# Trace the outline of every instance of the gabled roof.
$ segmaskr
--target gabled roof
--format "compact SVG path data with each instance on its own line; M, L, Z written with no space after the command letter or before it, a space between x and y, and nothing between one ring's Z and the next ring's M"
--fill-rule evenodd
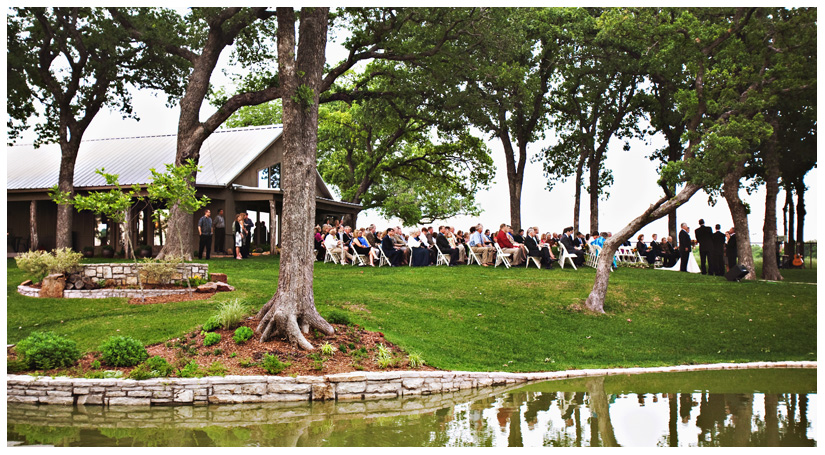
M150 167L161 172L165 170L165 163L174 163L176 151L176 135L167 135L85 140L81 142L75 167L74 184L76 188L98 187L106 185L105 180L94 171L103 167L107 173L118 174L120 185L147 184L151 179ZM199 164L202 168L197 177L196 184L225 186L231 183L249 165L280 137L283 129L280 125L271 126L238 128L218 130L211 134L201 148ZM58 144L49 144L36 148L31 144L11 146L7 148L7 190L24 189L44 189L53 187L58 181L61 152Z

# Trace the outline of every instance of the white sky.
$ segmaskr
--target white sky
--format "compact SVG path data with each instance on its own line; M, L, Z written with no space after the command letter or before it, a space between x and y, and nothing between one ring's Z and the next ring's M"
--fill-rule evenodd
M633 141L630 152L623 152L621 141L614 141L608 150L606 165L613 170L614 184L609 189L610 199L600 201L600 230L617 232L663 194L656 183L657 175L656 164L646 157L663 142L659 137L650 147L641 141ZM542 232L560 232L565 226L572 225L574 196L573 179L556 185L552 191L546 190L541 164L528 162L525 172L522 199L522 226L538 226ZM85 134L84 139L164 134L175 134L177 127L178 109L165 107L165 95L146 91L134 92L134 109L141 121L124 120L119 113L103 111L96 117ZM494 180L490 188L477 194L477 200L483 211L479 217L457 217L447 220L438 220L435 224L448 224L464 230L478 222L494 230L502 223L510 223L509 196L503 150L499 140L487 140L496 168ZM714 207L709 206L707 194L701 190L678 211L678 223L685 222L693 229L697 227L699 218L704 218L707 225L721 224L724 231L733 225L729 210L722 197ZM751 207L749 222L752 243L761 243L765 208L764 187L750 195L740 190L740 195ZM805 194L807 214L805 221L805 240L816 239L818 197L817 168L807 174L805 182L809 189ZM362 212L358 220L359 227L374 223L379 227L401 225L397 219L385 220L374 210ZM589 231L589 195L583 192L580 216L580 231ZM667 233L667 217L649 225L641 230L648 240L651 233L663 234ZM340 46L330 42L327 53L328 61L334 63L344 58L345 53ZM778 232L783 233L782 212L785 196L781 191L777 200ZM212 82L217 86L228 86L230 82L219 68L213 76ZM529 156L539 153L552 139L530 144L528 151ZM214 108L206 104L202 112L202 119L214 112ZM31 142L33 135L27 133L20 142ZM225 50L222 60L226 64L228 54ZM553 138L551 130L546 136Z

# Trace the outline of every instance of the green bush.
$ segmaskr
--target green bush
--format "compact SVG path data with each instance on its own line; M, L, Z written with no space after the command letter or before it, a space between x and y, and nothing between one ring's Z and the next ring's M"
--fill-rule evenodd
M172 374L173 368L165 359L159 356L153 356L133 369L128 376L131 379L140 380L158 377L166 377Z
M207 321L203 324L202 329L203 331L210 332L215 330L221 327L221 323L218 319L217 314L209 317Z
M183 378L204 377L205 373L199 366L196 361L192 360L182 368L177 371L177 376Z
M18 268L26 272L28 277L34 282L40 282L46 275L59 273L64 274L75 271L79 266L83 255L68 248L61 248L51 252L41 251L30 251L21 254L14 258Z
M225 376L229 369L219 361L215 361L206 368L204 372L206 376Z
M205 335L203 343L204 346L210 346L216 344L220 342L221 338L220 334L212 332L210 332Z
M20 372L25 371L28 367L27 362L21 359L15 359L7 358L7 373L11 374Z
M261 365L267 373L272 374L278 374L280 373L292 364L288 362L281 362L278 357L270 354L264 354Z
M141 342L131 337L119 336L112 336L102 343L99 348L101 352L101 360L107 365L119 367L136 365L147 359L148 353Z
M16 348L17 353L30 369L50 369L71 366L80 358L81 353L77 346L76 342L51 332L34 332L18 344Z
M241 326L235 330L234 334L233 339L237 344L242 344L251 338L254 334L253 330L245 326Z
M144 272L148 281L164 284L170 283L173 276L177 270L177 266L181 263L176 257L170 260L156 260L149 258L144 258L140 265L140 270Z
M234 299L220 304L216 317L218 321L224 329L231 330L239 326L249 312L248 306L243 303L238 299Z
M334 324L352 325L352 322L348 313L341 311L337 310L333 310L325 318L329 323Z

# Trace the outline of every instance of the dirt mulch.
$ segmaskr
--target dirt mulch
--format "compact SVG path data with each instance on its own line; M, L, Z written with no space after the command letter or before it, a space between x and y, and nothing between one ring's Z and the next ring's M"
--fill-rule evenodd
M210 298L215 295L215 292L203 293L194 292L190 295L189 293L181 294L174 294L151 297L146 297L145 299L137 298L133 298L128 301L129 304L137 305L154 304L161 304L175 302L198 300L202 300Z
M147 347L148 355L162 357L179 369L194 359L203 370L218 361L226 368L225 375L267 375L266 370L259 364L265 354L276 355L281 361L291 363L279 376L312 375L324 375L360 371L436 371L437 369L426 365L414 369L409 367L406 353L386 340L382 332L370 332L356 325L349 326L334 323L335 335L327 336L310 334L307 338L317 349L307 352L279 339L262 343L258 333L240 346L233 341L234 330L219 329L214 332L221 335L221 341L215 345L203 347L204 334L193 332L183 337ZM99 358L91 352L82 358L72 369L52 370L44 373L48 375L67 372L71 376L82 376L92 371L91 364ZM387 368L378 367L377 358L378 344L383 344L391 353L395 363ZM322 355L320 348L326 341L336 348L331 356ZM123 371L123 378L128 375L134 367L124 367L116 368L103 365L102 369ZM255 330L259 320L251 316L241 324Z

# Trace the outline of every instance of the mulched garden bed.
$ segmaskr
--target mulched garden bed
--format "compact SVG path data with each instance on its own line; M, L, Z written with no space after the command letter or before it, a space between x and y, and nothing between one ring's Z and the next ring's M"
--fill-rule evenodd
M356 325L333 324L335 335L327 336L310 334L307 338L317 349L308 352L300 349L282 340L273 340L262 344L257 333L251 339L240 345L233 341L234 330L216 330L221 336L221 342L207 347L203 346L204 335L199 332L192 332L183 337L147 347L149 356L161 356L178 369L194 359L203 370L218 360L227 370L225 375L265 375L269 374L258 364L265 354L276 355L280 360L292 364L278 375L280 376L311 375L324 375L360 371L395 371L414 370L408 366L407 354L387 341L382 332L370 332ZM59 374L80 377L93 370L91 365L98 357L91 353L82 357L76 366L68 369L52 370L40 373L53 376ZM395 363L387 368L380 368L376 361L378 344L382 344L391 351ZM327 341L337 349L331 356L323 356L318 348ZM103 365L102 369L122 371L124 379L134 367L124 367L116 368ZM259 321L255 316L244 320L243 325L255 330ZM426 365L413 369L417 371L434 371L438 369ZM10 354L9 359L15 358Z

